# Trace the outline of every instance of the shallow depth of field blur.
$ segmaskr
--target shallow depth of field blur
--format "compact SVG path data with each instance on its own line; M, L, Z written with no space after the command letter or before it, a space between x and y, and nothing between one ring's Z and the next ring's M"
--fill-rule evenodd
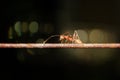
M120 2L117 0L108 1L106 0L103 1L99 0L49 0L43 0L39 2L31 0L23 1L19 0L12 2L8 2L6 7L2 12L1 21L2 19L1 28L1 32L0 37L5 37L5 38L0 40L3 43L42 43L49 37L53 35L61 35L65 33L66 32L70 32L72 36L73 33L74 35L74 30L77 30L78 34L80 38L83 43L120 43L120 26L119 22L120 16L120 5L119 7ZM30 49L26 48L25 49L21 48L23 49L13 49L14 55L10 56L11 53L9 54L8 59L5 60L11 59L10 57L14 57L15 61L17 67L18 73L24 71L27 73L27 71L29 72L27 68L29 66L33 72L35 68L37 65L38 72L42 70L38 67L48 67L46 68L53 67L61 69L62 69L62 73L60 69L59 71L63 74L61 75L66 77L65 79L86 79L94 80L103 79L108 80L120 76L120 58L119 60L120 53L119 55L120 50L118 48L114 49L106 48L102 49L98 48L80 49L58 49L60 48L54 49L44 49L34 48ZM59 37L54 37L49 40L45 43L60 43ZM20 77L20 74L18 74L17 77ZM29 75L33 75L31 74L29 73ZM38 73L37 76L38 78Z

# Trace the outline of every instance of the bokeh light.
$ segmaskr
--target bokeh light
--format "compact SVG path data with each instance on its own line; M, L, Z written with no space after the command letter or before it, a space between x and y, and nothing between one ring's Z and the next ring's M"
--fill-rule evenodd
M28 23L26 22L22 22L22 26L21 31L24 33L28 32Z
M42 23L39 24L39 29L37 30L41 33L44 33L44 24Z
M84 42L88 42L88 33L84 30L77 30L79 36L81 41Z
M11 26L8 31L8 37L9 39L13 39L13 30Z
M18 36L21 36L21 22L19 21L17 21L14 26L14 28Z
M110 31L108 32L107 33L108 43L116 43L117 39L117 38L116 34Z
M20 62L24 62L25 60L25 56L21 53L17 53L17 58Z
M90 42L95 43L103 43L104 41L105 36L104 35L103 31L99 29L95 29L91 31L89 35L89 38Z
M68 57L66 58L70 58L75 60L79 62L80 61L84 62L85 64L96 65L104 64L105 62L110 60L112 57L113 56L114 56L115 49L106 49L108 48L104 49L84 49L80 48L82 49L66 49L65 52L67 53Z
M108 31L97 29L95 29L91 31L89 35L89 38L90 42L95 43L115 43L116 42L116 38L117 38L115 34L116 33L111 32L110 30Z
M44 32L49 34L53 32L54 30L54 28L52 24L45 24L44 28Z
M37 32L39 27L39 25L36 21L32 21L34 22L31 22L29 26L29 30L32 34Z

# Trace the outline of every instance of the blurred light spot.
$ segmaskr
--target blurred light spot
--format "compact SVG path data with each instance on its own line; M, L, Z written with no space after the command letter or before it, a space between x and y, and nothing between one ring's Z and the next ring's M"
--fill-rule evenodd
M21 36L21 22L19 21L15 23L14 28L18 36Z
M33 49L27 49L27 53L32 55L36 54L31 50Z
M39 26L37 22L35 21L34 21L30 23L29 27L29 31L32 33L36 33L38 30L38 26Z
M25 59L24 55L21 53L17 53L17 59L21 62L23 62Z
M8 37L9 39L13 39L13 31L12 27L10 27L8 33Z
M91 48L90 53L92 53L92 56L91 56L95 64L101 64L107 61L111 60L111 59L114 54L115 49L92 49Z
M21 28L23 33L27 32L28 30L28 23L26 22L22 22L22 28Z
M41 38L37 40L36 43L43 43L44 41L45 40Z
M92 65L96 65L103 64L107 61L111 60L112 56L114 55L115 49L66 49L68 50L64 51L70 55L68 57L73 59L73 57L76 61L77 60L79 61L77 62L82 61L85 63Z
M116 37L115 33L108 32L107 34L108 42L111 43L109 42L115 43L117 41L117 37Z
M111 40L109 40L108 32L104 31L103 34L104 32L104 39L103 43L107 43Z
M84 42L88 42L88 33L84 30L77 30L79 36L81 41Z
M89 37L90 42L96 43L100 43L104 42L104 35L103 31L99 30L100 29L95 29L91 31Z
M45 24L44 28L44 32L49 34L53 32L54 30L54 28L52 24Z
M41 33L44 33L44 24L40 23L42 24L39 24L39 29L37 30Z

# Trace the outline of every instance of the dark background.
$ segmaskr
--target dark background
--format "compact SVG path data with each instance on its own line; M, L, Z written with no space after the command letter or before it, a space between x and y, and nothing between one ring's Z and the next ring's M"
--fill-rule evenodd
M119 26L120 12L120 5L119 7L120 1L118 0L89 0L41 0L37 1L33 0L24 0L10 1L12 0L6 1L4 0L4 1L0 3L0 11L1 15L0 16L0 42L10 42L7 37L7 33L10 25L13 25L17 20L26 21L30 19L31 20L37 20L43 23L49 22L54 24L56 29L57 30L53 33L55 34L59 33L59 29L64 27L56 27L60 24L65 21L66 22L70 20L72 22L86 22L103 23L111 25L115 25ZM116 67L118 66L119 60L119 49L116 49L116 52L114 58L105 63L101 65L90 65L90 63L84 63L81 61L69 60L68 58L68 61L59 49L55 50L50 49L48 53L52 53L41 56L36 56L39 58L38 62L33 61L33 62L29 61L30 59L37 58L35 57L29 56L29 57L28 61L21 63L17 60L16 55L18 49L1 49L1 61L0 61L2 78L5 79L13 79L17 80L22 79L35 79L33 80L42 79L47 79L45 78L52 79L74 79L72 80L81 79L90 79L99 80L103 79L107 80L119 78L120 74L120 73ZM118 31L119 32L120 27L105 27L108 29L114 29ZM59 54L61 57L58 58ZM66 15L67 16L69 17L67 19ZM62 16L61 20L60 16Z

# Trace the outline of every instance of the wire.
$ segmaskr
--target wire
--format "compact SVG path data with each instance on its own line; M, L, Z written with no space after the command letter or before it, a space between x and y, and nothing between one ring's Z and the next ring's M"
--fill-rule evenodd
M80 44L60 44L62 43L58 44L46 44L42 45L44 44L40 44L36 43L38 44L34 43L16 43L18 44L12 43L0 43L0 48L76 48L74 49L79 48L77 49L86 48L96 48L94 49L99 48L120 48L120 43L92 43L84 44L86 43Z

